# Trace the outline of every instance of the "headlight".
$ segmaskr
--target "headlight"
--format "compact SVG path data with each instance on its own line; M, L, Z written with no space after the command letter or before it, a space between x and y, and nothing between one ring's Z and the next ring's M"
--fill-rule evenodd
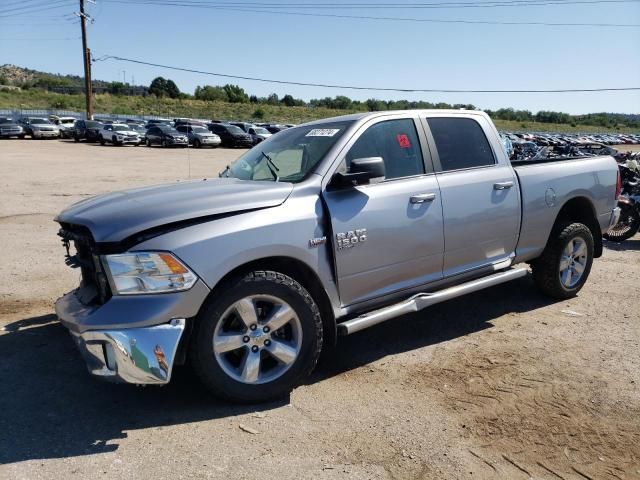
M114 293L122 295L171 292L188 290L193 286L197 279L196 275L192 272L172 254L163 252L137 252L128 254L106 255L102 257L107 270Z

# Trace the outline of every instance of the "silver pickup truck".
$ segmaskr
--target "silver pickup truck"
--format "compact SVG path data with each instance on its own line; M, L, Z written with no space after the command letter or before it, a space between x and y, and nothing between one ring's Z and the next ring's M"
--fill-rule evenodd
M174 365L188 362L212 392L235 401L256 402L284 395L313 369L323 348L334 346L339 335L347 335L440 302L530 274L529 265L536 285L548 296L563 299L576 295L588 278L593 259L602 255L602 233L617 221L618 167L610 156L510 164L492 121L482 112L437 110L366 113L327 119L285 130L257 145L215 178L141 188L98 196L72 205L57 216L69 266L82 270L81 286L56 301L56 313L75 338L92 374L106 379L137 384L169 383Z

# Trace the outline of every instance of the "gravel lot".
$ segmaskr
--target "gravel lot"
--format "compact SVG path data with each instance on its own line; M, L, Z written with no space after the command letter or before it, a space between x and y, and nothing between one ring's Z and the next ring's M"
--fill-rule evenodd
M53 315L52 301L77 284L77 273L64 265L63 253L52 218L63 206L91 195L122 188L217 175L241 150L172 150L105 146L59 141L0 141L0 215L2 282L0 286L0 462L0 479L105 478L220 478L337 479L480 478L640 479L640 302L637 297L640 268L640 236L619 245L607 244L579 298L557 303L537 294L529 277L449 302L340 340L335 356L321 364L308 383L294 390L287 401L250 407L229 405L211 398L184 369L178 369L171 384L163 388L103 384L89 377L71 339Z

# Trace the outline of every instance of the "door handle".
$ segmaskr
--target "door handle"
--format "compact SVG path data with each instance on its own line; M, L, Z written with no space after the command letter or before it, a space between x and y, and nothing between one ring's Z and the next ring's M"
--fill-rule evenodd
M410 203L415 204L419 204L424 203L431 202L436 198L436 194L435 193L432 193L428 194L422 194L414 195L410 197Z
M514 182L512 181L509 181L505 182L495 183L493 187L495 191L496 190L503 190L512 188L514 186Z

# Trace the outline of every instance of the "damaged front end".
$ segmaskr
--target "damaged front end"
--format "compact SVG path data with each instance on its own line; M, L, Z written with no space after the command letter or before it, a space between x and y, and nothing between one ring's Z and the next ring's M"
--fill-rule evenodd
M80 269L81 279L79 287L58 299L55 304L56 313L62 324L69 330L85 360L90 373L104 380L137 384L164 384L169 382L176 357L181 356L179 348L188 319L196 315L209 290L199 278L189 290L142 295L125 295L117 291L117 285L110 281L110 274L105 260L103 248L95 242L88 227L60 222L61 227L58 233L66 250L65 263L72 268Z

